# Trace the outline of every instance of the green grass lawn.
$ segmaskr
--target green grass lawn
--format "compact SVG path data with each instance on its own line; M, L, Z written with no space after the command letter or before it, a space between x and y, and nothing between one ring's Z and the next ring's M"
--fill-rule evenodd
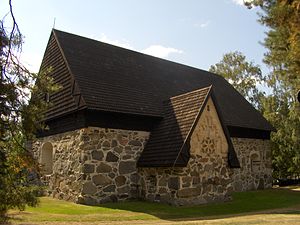
M163 204L137 201L131 202L111 203L98 206L88 206L76 204L47 197L41 197L39 206L34 208L28 207L24 212L10 211L10 215L14 223L53 221L74 221L78 222L97 221L119 221L142 220L157 220L162 219L166 220L208 217L215 217L235 214L256 212L266 210L284 208L300 205L300 191L294 191L286 189L273 189L269 190L237 193L233 193L233 200L230 202L197 206L189 207L176 207ZM300 214L300 210L295 210L293 214Z

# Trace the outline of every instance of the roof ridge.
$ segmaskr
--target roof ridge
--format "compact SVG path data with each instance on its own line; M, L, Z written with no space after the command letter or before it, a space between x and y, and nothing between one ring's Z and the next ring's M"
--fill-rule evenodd
M211 89L212 87L212 85L211 85L209 86L208 86L198 89L188 92L183 93L175 96L170 97L169 99L171 100L177 98L182 97L189 94L196 92L199 92L204 90L205 89Z
M65 34L74 36L86 39L92 41L108 45L121 49L133 52L134 53L146 56L146 57L158 59L162 61L163 61L179 65L180 66L189 67L190 69L194 69L199 70L203 72L207 72L206 70L198 68L194 66L188 65L178 62L177 62L162 58L147 54L140 52L136 50L131 49L119 46L105 42L101 41L88 37L80 35L75 34L68 32L56 29L53 28L52 31L55 32L60 32ZM224 79L224 77L218 74L211 72L210 73L209 71L210 75L215 75L213 76L219 77Z

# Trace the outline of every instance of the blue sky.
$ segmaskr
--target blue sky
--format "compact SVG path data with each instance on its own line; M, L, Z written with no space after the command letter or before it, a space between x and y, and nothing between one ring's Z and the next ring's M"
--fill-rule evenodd
M249 10L241 4L242 0L147 0L84 0L13 0L13 10L22 33L25 37L25 42L23 46L23 59L36 72L43 56L55 18L55 28L61 30L110 43L184 64L207 70L213 64L217 63L225 53L237 50L245 54L248 60L253 61L258 64L262 64L263 53L267 50L258 42L263 41L265 28L257 22L256 9ZM0 12L2 18L8 11L8 1L0 1ZM10 26L8 19L6 26Z

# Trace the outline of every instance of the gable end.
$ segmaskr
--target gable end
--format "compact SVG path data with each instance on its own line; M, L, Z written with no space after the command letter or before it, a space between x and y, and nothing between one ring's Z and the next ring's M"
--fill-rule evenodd
M45 52L40 71L45 71L50 69L49 76L53 78L54 84L58 85L60 88L58 91L50 95L50 107L46 110L45 121L76 111L85 107L85 104L80 92L79 88L69 68L65 58L57 40L56 40L54 31L52 32Z
M222 128L224 134L228 145L228 165L232 168L240 168L240 165L235 151L231 140L229 132L226 125L224 123L219 106L214 95L212 86L211 86L208 93L196 118L184 144L189 146L188 149L190 153L190 145L191 137L199 121L204 109L205 109L210 98L211 98L212 101L215 109L217 113L218 119Z

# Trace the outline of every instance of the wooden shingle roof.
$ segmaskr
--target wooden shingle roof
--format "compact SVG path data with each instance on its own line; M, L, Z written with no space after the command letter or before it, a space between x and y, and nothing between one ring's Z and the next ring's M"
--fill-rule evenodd
M138 161L138 166L147 167L164 167L185 166L188 162L190 154L189 149L190 137L200 117L209 96L210 96L214 99L212 92L212 86L200 89L177 96L175 96L164 102L164 117L151 132L149 140ZM228 153L229 165L232 167L239 167L239 163L235 153L229 136L224 124L223 128L229 147L229 155ZM216 111L219 111L218 107ZM220 113L218 112L220 118ZM220 119L222 124L221 117Z
M188 148L184 149L183 148L189 133L197 117L201 110L210 89L208 87L194 91L170 98L170 99L164 102L164 118L152 131L148 142L138 162L138 166L171 166L180 165L182 166L186 164L189 158L189 153Z
M257 129L269 131L273 129L260 113L253 108L223 77L209 72L161 59L104 43L53 29L51 38L55 39L70 73L72 78L76 81L77 91L80 92L80 107L93 110L157 117L163 118L165 114L165 107L171 97L176 96L212 85L214 86L214 93L224 119L224 123L228 126ZM59 107L63 108L63 104Z

